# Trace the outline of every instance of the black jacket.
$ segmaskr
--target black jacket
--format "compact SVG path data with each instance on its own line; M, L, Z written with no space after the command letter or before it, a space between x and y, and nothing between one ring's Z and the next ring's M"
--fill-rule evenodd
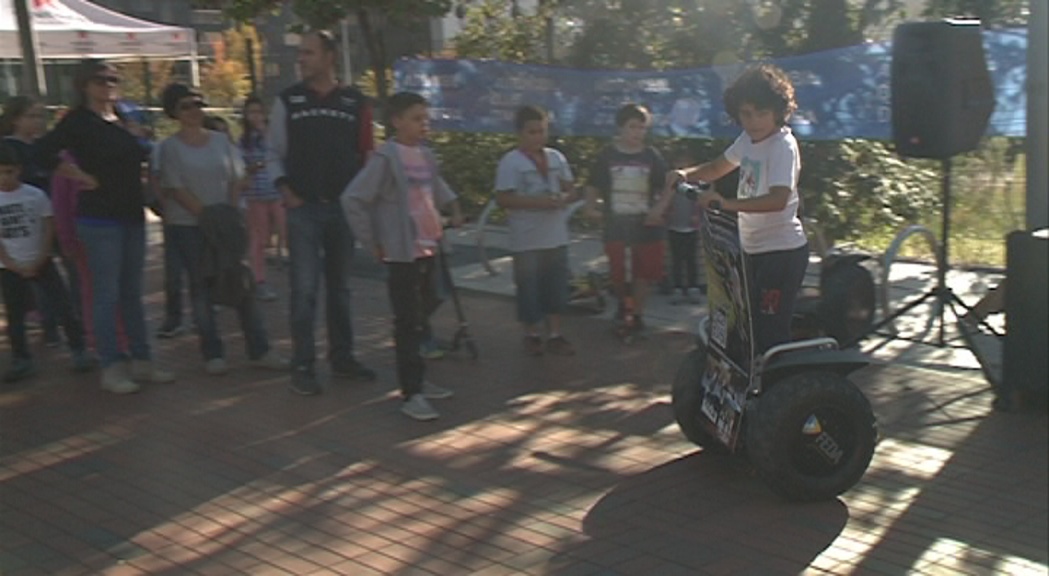
M201 274L215 304L236 307L242 303L244 298L249 298L253 296L255 285L250 269L242 262L248 245L247 229L242 216L237 208L228 204L213 204L204 208L198 219L198 225L204 240L200 264Z
M54 128L36 143L35 160L43 169L51 171L60 163L59 154L64 150L72 153L80 169L98 179L99 188L78 194L77 217L128 222L140 222L144 221L143 164L149 153L134 135L127 131L121 123L107 121L93 111L81 106L70 110Z

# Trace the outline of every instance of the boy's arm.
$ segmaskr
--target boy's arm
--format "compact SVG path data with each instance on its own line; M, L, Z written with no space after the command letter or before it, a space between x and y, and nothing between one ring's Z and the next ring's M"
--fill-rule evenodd
M2 243L0 243L0 263L2 263L5 268L17 274L21 274L22 268L20 264L12 259L6 250Z
M572 180L560 180L561 192L564 196L563 204L567 205L571 204L581 199L583 195L581 193L574 185Z
M667 181L668 186L672 186L681 180L692 182L701 181L712 183L734 170L737 166L731 162L722 154L715 159L686 169L670 171L668 174Z
M657 201L653 204L646 215L645 222L645 226L659 226L663 224L665 215L676 193L675 188L675 184L668 184L663 191L658 197Z
M165 188L165 192L179 204L185 208L189 213L195 216L199 216L204 207L201 201L191 192L184 188Z
M371 252L380 260L384 257L381 245L376 241L371 215L371 208L379 194L388 160L380 155L373 154L362 169L347 186L340 197L340 203L347 221L364 248Z
M602 219L603 214L599 208L600 192L598 189L588 184L585 188L585 195L586 205L584 209L584 216L590 219L597 220Z

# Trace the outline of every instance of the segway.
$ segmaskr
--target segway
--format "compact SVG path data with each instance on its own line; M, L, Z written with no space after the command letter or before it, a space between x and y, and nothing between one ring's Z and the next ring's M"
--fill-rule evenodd
M709 315L701 320L695 348L686 355L673 382L672 403L675 420L687 438L704 449L746 455L759 476L778 495L793 501L829 500L850 489L864 474L872 458L877 436L876 422L870 403L846 375L869 364L869 360L855 349L840 350L836 340L827 336L776 345L758 357L755 350L744 254L740 245L735 215L714 210L703 212L701 231L708 283Z

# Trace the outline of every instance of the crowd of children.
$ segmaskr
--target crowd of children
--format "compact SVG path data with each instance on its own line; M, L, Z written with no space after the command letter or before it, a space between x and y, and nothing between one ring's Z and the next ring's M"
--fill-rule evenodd
M797 215L799 162L798 145L786 123L795 106L792 86L782 70L765 64L748 70L724 93L725 110L743 129L737 140L716 159L696 166L687 153L676 153L670 166L646 138L652 117L641 104L624 104L615 116L616 136L594 158L584 186L578 186L564 154L548 145L548 117L537 106L522 106L513 117L519 143L499 160L494 179L495 202L507 212L518 322L522 325L524 351L530 355L574 355L575 347L562 332L561 319L569 295L568 210L585 193L585 217L601 223L612 288L618 303L616 319L641 332L652 287L662 282L671 290L673 302L697 302L702 289L697 256L698 210L714 206L739 213L741 241L750 267L756 334L762 350L789 338L789 320L806 262L806 239ZM386 266L388 291L393 317L396 366L405 415L424 421L439 417L430 400L451 397L453 392L426 379L425 357L430 344L429 317L439 302L437 257L444 227L441 210L448 209L453 227L462 221L456 196L442 177L438 161L425 143L429 128L429 106L422 96L406 92L393 95L386 104L393 137L370 154L338 200L356 240ZM237 145L203 114L204 99L187 87L173 84L165 95L165 111L180 123L181 131L153 149L152 181L158 191L164 223L168 307L158 336L174 336L182 331L179 275L188 272L196 325L209 374L226 372L210 297L204 294L199 272L200 220L209 204L240 205L246 215L251 276L258 300L270 301L278 297L267 279L264 251L273 234L284 237L286 193L267 171L266 108L257 97L245 101L243 126ZM0 271L14 361L4 379L12 381L32 374L24 321L31 286L37 286L56 324L63 326L77 369L91 368L78 297L70 299L65 283L52 262L53 213L39 169L9 143L0 145ZM288 362L270 351L256 303L238 307L252 360L269 368L287 369ZM673 192L679 181L713 182L739 167L741 175L735 199L706 190L695 200ZM138 389L127 383L104 387L116 393ZM24 104L4 109L20 111L15 123L31 112Z

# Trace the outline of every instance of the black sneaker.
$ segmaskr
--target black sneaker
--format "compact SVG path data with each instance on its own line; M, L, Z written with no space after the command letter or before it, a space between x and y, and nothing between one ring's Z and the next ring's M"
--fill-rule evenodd
M305 396L319 395L322 391L314 373L309 368L303 367L297 367L293 371L289 388L294 393Z
M14 358L9 368L3 375L3 382L8 383L13 383L31 376L35 373L35 367L31 359L24 358Z
M340 362L333 362L331 368L333 375L353 381L362 382L371 382L376 380L376 373L371 369L367 367L355 360Z

